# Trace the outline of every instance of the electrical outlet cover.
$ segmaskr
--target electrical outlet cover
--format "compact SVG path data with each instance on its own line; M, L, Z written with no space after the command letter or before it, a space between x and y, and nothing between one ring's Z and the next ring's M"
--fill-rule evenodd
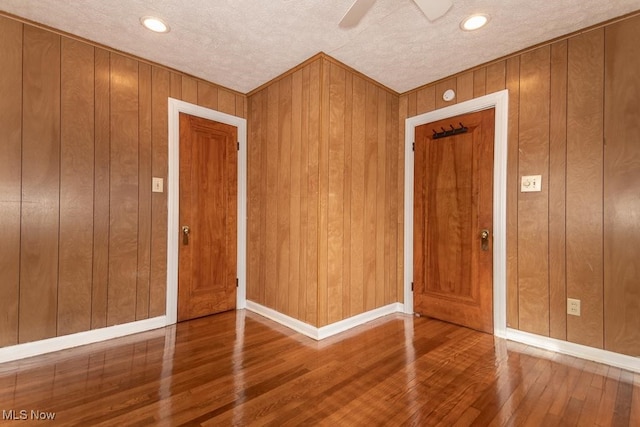
M530 175L528 176L522 176L521 181L521 192L541 192L541 175Z
M157 192L162 193L163 191L163 178L155 177L153 177L152 182L152 192Z
M578 299L567 298L567 314L576 316L580 316L581 314L581 301Z

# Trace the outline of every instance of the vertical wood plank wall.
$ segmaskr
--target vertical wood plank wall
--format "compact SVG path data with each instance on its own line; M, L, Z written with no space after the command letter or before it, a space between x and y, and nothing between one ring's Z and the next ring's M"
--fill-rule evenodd
M325 55L318 55L295 69L249 95L249 174L248 267L247 294L249 299L315 326L323 326L378 307L398 301L397 258L398 209L395 198L399 187L397 133L398 96Z
M22 138L22 49L23 31L22 24L11 20L0 18L0 51L3 55L4 70L0 83L0 139L0 195L0 243L0 278L0 329L0 346L7 346L18 342L18 308L20 269L20 248L18 244L20 237L21 214Z
M91 299L94 198L93 186L95 150L94 121L94 66L95 60L93 46L63 37L62 41L61 96L61 125L60 187L59 273L57 324L57 334L62 335L91 329Z
M605 28L604 138L606 142L604 154L604 310L604 347L613 351L640 356L640 265L640 164L640 87L638 70L640 70L640 45L636 42L640 36L640 18L633 18Z
M20 247L13 247L20 255L19 323L23 326L18 330L20 342L32 341L56 335L57 301L57 288L49 285L58 281L60 181L60 36L25 25L24 32L22 95L22 190Z
M310 324L316 324L318 316L318 275L319 161L321 110L321 60L314 60L248 96L249 123L248 178L248 233L247 298Z
M0 194L0 346L8 346L162 315L165 311L167 193L151 193L151 176L167 178L167 97L171 96L245 118L245 96L215 85L43 29L0 15L0 55L3 59L3 74L0 80Z
M507 192L507 295L509 327L568 341L636 356L640 356L640 209L640 127L637 118L640 114L640 80L638 73L640 53L637 40L640 35L640 15L576 35L400 95L400 144L405 140L403 126L405 118L443 107L442 94L448 88L458 89L455 102L509 88L509 114ZM519 193L519 177L529 174L542 174L543 191L539 193ZM581 317L566 315L566 297L581 299Z

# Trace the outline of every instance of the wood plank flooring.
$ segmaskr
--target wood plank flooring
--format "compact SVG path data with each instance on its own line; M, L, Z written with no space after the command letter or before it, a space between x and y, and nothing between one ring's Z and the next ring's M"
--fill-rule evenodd
M106 342L0 365L0 425L12 424L10 410L16 418L25 413L29 421L20 425L48 423L31 419L31 410L56 413L52 425L112 426L169 425L173 426L264 425L288 426L307 425L352 426L367 425L522 426L635 426L640 425L640 375L614 368L529 347L432 319L391 315L318 343L248 311L237 311L189 321L171 327Z

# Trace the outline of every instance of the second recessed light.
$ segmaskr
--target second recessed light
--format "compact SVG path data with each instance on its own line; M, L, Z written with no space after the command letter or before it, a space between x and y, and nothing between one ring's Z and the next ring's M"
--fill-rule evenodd
M163 21L161 19L149 16L145 16L140 19L141 24L146 28L152 31L160 33L165 33L170 31L169 26Z
M463 30L467 31L471 31L476 30L486 25L489 20L489 16L484 14L476 14L470 16L461 22L460 26Z

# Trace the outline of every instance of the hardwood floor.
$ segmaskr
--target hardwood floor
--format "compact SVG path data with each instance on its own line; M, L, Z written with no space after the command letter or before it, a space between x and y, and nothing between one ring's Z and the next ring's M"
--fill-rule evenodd
M25 413L29 419L32 410L55 413L55 425L109 426L116 425L271 425L284 426L307 425L355 426L360 425L475 425L554 426L585 425L640 426L640 375L614 368L513 343L492 336L431 319L392 315L318 343L248 311L237 311L189 321L168 328L16 362L0 365L0 419L2 425L14 423L6 419L12 409L16 418ZM19 425L48 423L34 420Z

